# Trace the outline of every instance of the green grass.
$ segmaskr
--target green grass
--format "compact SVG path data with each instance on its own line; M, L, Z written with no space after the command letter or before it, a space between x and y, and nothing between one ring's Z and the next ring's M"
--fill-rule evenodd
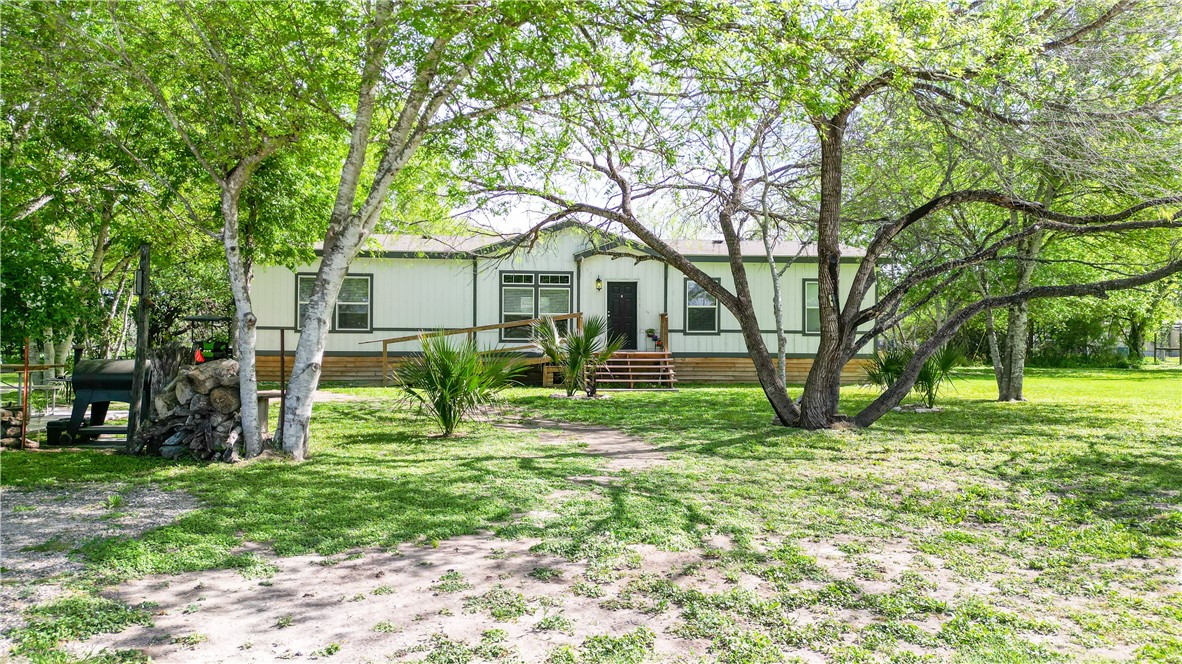
M69 596L29 609L25 613L26 625L9 632L8 636L13 642L12 654L27 657L33 661L50 662L69 661L69 657L57 647L64 641L84 640L99 633L117 633L135 624L152 625L150 614L143 610L132 608L110 599L81 595ZM113 661L133 661L137 658L130 653L114 653Z
M1159 562L1182 554L1182 372L1174 370L1030 370L1026 381L1027 403L997 405L988 369L965 369L941 397L941 413L892 413L867 430L804 432L776 428L756 386L685 386L677 393L618 393L605 400L551 400L549 390L515 389L507 397L512 408L540 417L615 426L664 448L671 461L646 470L620 473L617 482L593 488L565 478L606 472L576 444L542 444L530 433L506 433L486 424L469 424L453 439L429 438L425 420L396 406L391 389L349 389L369 400L317 404L311 459L301 465L273 459L240 465L178 463L91 452L60 454L5 452L3 482L8 488L63 487L79 482L127 482L189 491L201 499L202 508L138 538L90 541L78 547L89 568L79 583L91 588L144 574L227 568L266 577L268 565L235 549L245 541L269 542L281 556L315 552L331 556L355 547L436 542L488 528L505 537L540 537L540 550L589 563L571 593L615 607L676 616L678 634L708 640L713 660L744 662L773 661L784 651L807 648L835 661L914 661L915 653L943 653L957 660L1030 662L1076 659L1089 648L1126 648L1145 661L1182 661L1182 597L1174 570ZM743 574L759 578L775 591L771 598L732 588L703 592L645 575L630 547L638 543L676 551L705 550L698 572L712 571L733 585ZM600 636L551 653L552 661L627 661L646 656L644 633ZM536 611L535 601L503 588L467 598L468 609L498 620L514 620ZM428 661L469 661L494 644L467 644L439 638L426 650ZM950 583L969 588L987 584L996 591L978 600L936 592ZM852 412L876 394L867 388L843 388L843 412ZM849 570L840 575L810 552L828 544ZM443 575L437 582L442 592L460 592L468 581ZM785 616L793 610L811 611L818 619L801 625ZM541 522L513 517L542 508L555 515ZM56 646L54 638L22 640L47 652ZM61 638L84 638L87 629L63 628ZM37 613L40 626L70 620ZM533 576L559 581L548 567ZM566 493L561 502L546 501L558 489ZM711 548L724 535L730 547ZM605 588L625 578L623 590ZM862 616L861 629L845 618Z

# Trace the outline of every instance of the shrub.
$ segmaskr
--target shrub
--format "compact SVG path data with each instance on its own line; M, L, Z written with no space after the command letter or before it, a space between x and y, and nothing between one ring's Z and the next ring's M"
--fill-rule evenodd
M946 382L951 382L950 375L952 370L965 362L965 352L958 346L946 345L932 355L925 361L915 382L914 390L921 393L927 406L931 408L935 406L936 398L941 387Z
M951 370L967 361L964 351L960 346L949 344L932 354L923 364L913 386L913 391L920 393L929 408L934 407L939 390L945 382L950 382ZM867 370L867 378L871 384L885 390L897 381L914 356L914 348L903 347L885 351L874 356Z
M594 374L596 367L604 363L627 342L623 336L607 337L607 321L603 317L594 316L586 319L582 330L568 330L563 337L554 320L548 319L534 325L531 334L533 344L555 365L562 367L564 384L568 398L581 388L589 396L595 396L596 390Z
M497 394L514 383L515 379L525 368L519 357L489 352L481 352L473 340L457 342L444 335L424 338L422 352L400 367L397 373L397 380L410 399L417 402L440 426L445 436L450 436L461 422L475 413L479 408L492 402Z
M913 354L913 350L905 347L890 349L874 355L867 370L867 378L871 384L885 390L895 383L910 360Z

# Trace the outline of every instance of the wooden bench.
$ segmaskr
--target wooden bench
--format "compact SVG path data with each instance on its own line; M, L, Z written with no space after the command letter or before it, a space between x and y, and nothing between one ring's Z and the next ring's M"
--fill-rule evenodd
M265 434L268 430L269 423L269 406L270 400L280 398L281 394L280 390L261 390L257 392L257 399L258 415L260 426L260 432Z

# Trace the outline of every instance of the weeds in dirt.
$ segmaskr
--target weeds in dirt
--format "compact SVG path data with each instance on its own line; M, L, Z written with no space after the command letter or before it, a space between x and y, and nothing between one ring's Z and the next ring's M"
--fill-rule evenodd
M436 593L454 593L469 589L473 586L465 580L462 574L453 570L444 573L431 587Z

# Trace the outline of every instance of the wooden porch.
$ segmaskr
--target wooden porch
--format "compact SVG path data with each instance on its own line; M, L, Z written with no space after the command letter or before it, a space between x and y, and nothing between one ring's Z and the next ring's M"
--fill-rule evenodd
M660 316L660 338L664 347L656 351L619 351L604 365L597 368L595 378L602 391L674 389L676 382L672 356L668 347L668 315L663 312ZM361 342L365 344L381 343L381 386L389 386L402 356L391 355L390 346L442 336L464 335L471 341L475 341L479 332L531 326L548 320L561 321L573 321L578 331L584 330L584 316L581 312L511 322L441 330L385 339ZM540 355L522 358L527 365L542 365L542 384L547 387L554 386L557 378L561 373L561 368L551 364L546 356ZM537 350L533 344L489 349L486 353L507 353L533 351Z

